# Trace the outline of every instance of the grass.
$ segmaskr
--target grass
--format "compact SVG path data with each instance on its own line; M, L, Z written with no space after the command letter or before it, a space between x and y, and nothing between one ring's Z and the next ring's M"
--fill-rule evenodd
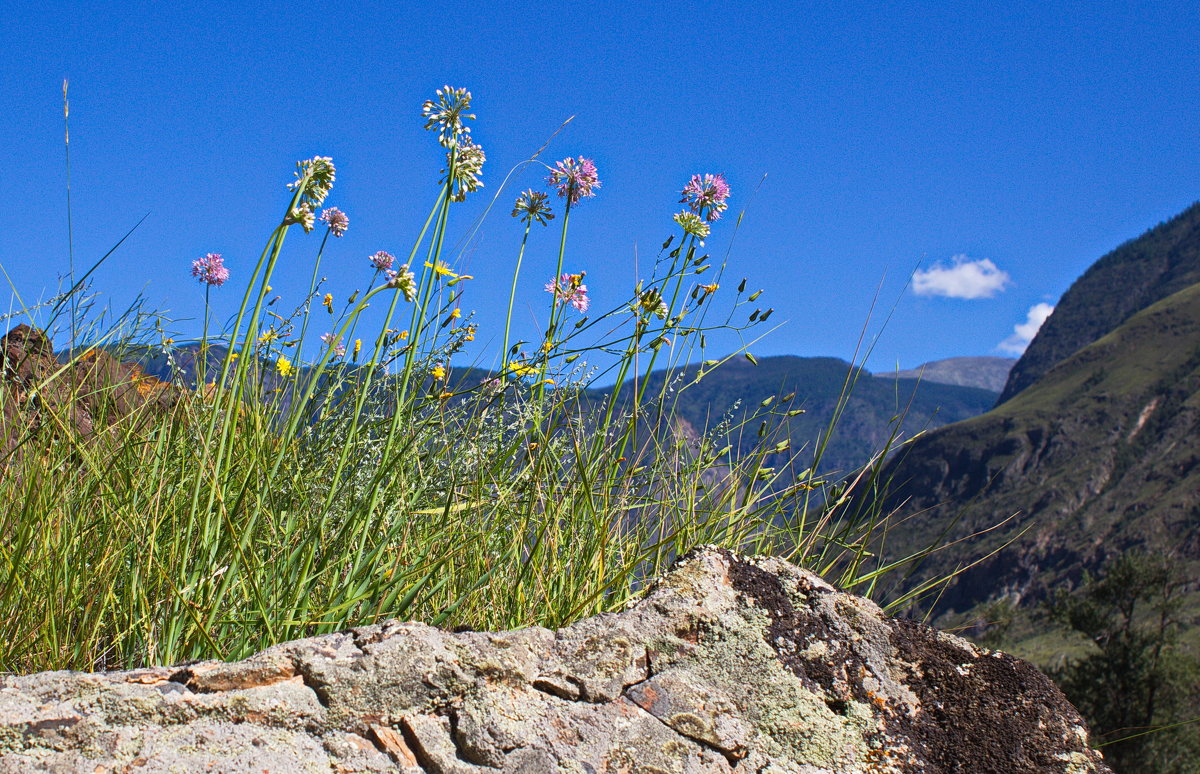
M336 325L312 362L300 362L316 333L309 316L335 310L316 279L329 228L316 255L310 295L290 318L274 314L268 286L286 236L310 229L334 182L333 161L318 157L298 164L293 191L252 275L230 330L208 331L197 344L199 366L180 368L172 402L150 402L122 415L99 393L120 388L72 379L76 366L102 349L120 358L145 357L147 345L173 359L190 353L165 340L156 317L135 308L104 331L87 323L86 285L78 281L49 312L52 329L65 302L71 310L70 361L29 386L3 382L0 404L15 407L4 428L19 439L0 478L0 670L109 669L201 658L238 659L276 642L396 617L480 629L562 625L597 612L618 609L682 553L707 542L750 553L774 553L824 571L846 587L870 588L881 571L864 547L883 520L867 507L845 512L849 492L814 478L814 465L786 480L763 460L802 452L777 439L794 411L783 395L741 420L684 434L675 421L680 397L700 377L680 369L695 354L708 370L747 351L707 360L705 336L718 329L746 334L762 318L753 294L720 290L727 263L702 253L703 240L725 200L701 198L661 250L653 270L620 305L584 317L579 274L548 295L546 332L527 354L514 344L488 379L456 384L450 364L477 331L458 311L471 284L447 263L449 213L475 186L483 158L463 127L470 94L447 89L425 106L448 159L426 223L403 265L377 271L367 293L337 303ZM565 273L571 205L591 190L586 164L547 166L559 188L557 277ZM615 371L617 384L605 402L580 400L588 386ZM96 408L97 434L81 433L71 419L82 401ZM548 202L526 194L524 247ZM370 302L388 309L382 325L368 333L361 313ZM850 482L874 487L879 457ZM749 432L758 438L748 449L731 441ZM652 383L647 377L657 367L676 375ZM614 365L600 373L585 366L589 359ZM818 457L834 428L815 441ZM61 401L35 400L65 391Z

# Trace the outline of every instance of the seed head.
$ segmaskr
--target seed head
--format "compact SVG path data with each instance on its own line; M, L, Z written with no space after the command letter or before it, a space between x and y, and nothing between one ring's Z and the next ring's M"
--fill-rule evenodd
M294 190L303 186L301 201L310 205L310 209L314 210L322 205L335 180L335 169L331 157L317 157L297 162L295 174L296 179L288 185L289 189Z
M515 203L512 213L512 217L520 217L522 221L528 224L535 220L543 225L547 225L549 220L553 219L554 215L547 204L548 194L530 189L520 194Z
M710 226L705 220L695 213L690 211L683 211L673 216L676 223L680 225L686 234L693 236L701 240L705 239L710 233Z
M453 189L451 193L451 201L464 202L467 193L473 192L482 187L484 183L479 179L486 156L481 146L466 140L458 150L456 159L453 150L447 152L447 167L441 171L442 176L439 182L444 184L447 179L453 158Z
M404 264L397 270L386 270L386 275L388 279L386 283L386 287L401 290L407 302L413 302L416 297L416 287L415 278L413 272L409 270L409 264Z
M447 85L435 91L436 99L425 100L422 107L422 115L426 118L425 129L438 131L438 139L440 144L448 149L457 145L460 138L465 139L469 136L470 128L463 123L464 119L475 119L476 115L465 112L470 108L471 93L463 88L452 88Z

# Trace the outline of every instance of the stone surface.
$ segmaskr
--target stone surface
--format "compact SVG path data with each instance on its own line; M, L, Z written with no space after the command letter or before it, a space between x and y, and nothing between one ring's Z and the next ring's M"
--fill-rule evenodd
M1049 680L1029 664L911 622L886 618L873 603L835 590L816 576L776 559L745 559L715 548L695 550L624 612L597 616L556 632L537 628L505 633L451 633L416 623L391 622L279 645L238 663L208 662L104 674L48 673L0 679L0 772L530 772L759 772L810 774L865 772L1052 772L1066 774L1110 771L1088 746L1083 721Z

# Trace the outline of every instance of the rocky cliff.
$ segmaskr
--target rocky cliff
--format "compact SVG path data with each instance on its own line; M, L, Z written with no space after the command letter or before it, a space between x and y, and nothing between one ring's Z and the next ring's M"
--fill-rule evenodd
M1082 720L1049 680L1029 664L909 621L887 619L873 603L837 591L814 575L775 559L745 559L715 548L691 553L626 611L586 620L561 630L450 633L416 623L390 622L279 645L238 663L206 662L105 674L49 673L0 679L0 772L589 772L790 772L805 774L986 772L1075 774L1110 771L1088 744Z

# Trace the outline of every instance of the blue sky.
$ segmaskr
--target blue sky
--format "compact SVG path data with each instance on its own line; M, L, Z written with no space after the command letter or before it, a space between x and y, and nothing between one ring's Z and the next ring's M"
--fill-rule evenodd
M350 213L350 233L327 248L323 272L339 296L366 284L368 255L380 249L405 255L434 198L441 157L433 136L423 131L419 104L443 83L470 88L478 118L472 132L488 153L484 190L453 212L451 228L460 235L488 205L509 170L533 153L568 116L577 117L554 141L544 158L594 157L604 187L572 214L567 269L584 270L596 305L609 306L625 296L669 232L682 186L693 172L724 172L733 187L732 210L747 213L730 251L729 286L745 275L785 325L753 348L754 353L850 356L878 287L880 314L896 307L868 366L879 371L950 356L997 354L1021 345L1015 325L1029 331L1078 275L1103 253L1200 199L1200 23L1187 3L627 4L623 3L130 4L126 6L10 2L0 76L3 178L9 216L0 232L0 263L27 303L52 293L68 264L60 84L70 78L73 230L77 266L90 265L147 212L150 217L97 273L96 288L117 309L141 292L185 334L197 334L204 294L187 273L192 258L222 252L234 279L212 296L219 315L235 310L244 279L284 206L294 161L319 154L334 157L339 177L330 202ZM514 178L454 265L477 278L462 303L481 323L476 357L486 364L494 356L521 228L507 213L518 190L539 185L544 174L529 168ZM541 287L552 272L557 232L534 234L522 282L517 322L528 335L546 303ZM289 235L281 274L272 283L288 302L306 290L318 238ZM717 255L730 248L732 218L719 222L707 246Z

